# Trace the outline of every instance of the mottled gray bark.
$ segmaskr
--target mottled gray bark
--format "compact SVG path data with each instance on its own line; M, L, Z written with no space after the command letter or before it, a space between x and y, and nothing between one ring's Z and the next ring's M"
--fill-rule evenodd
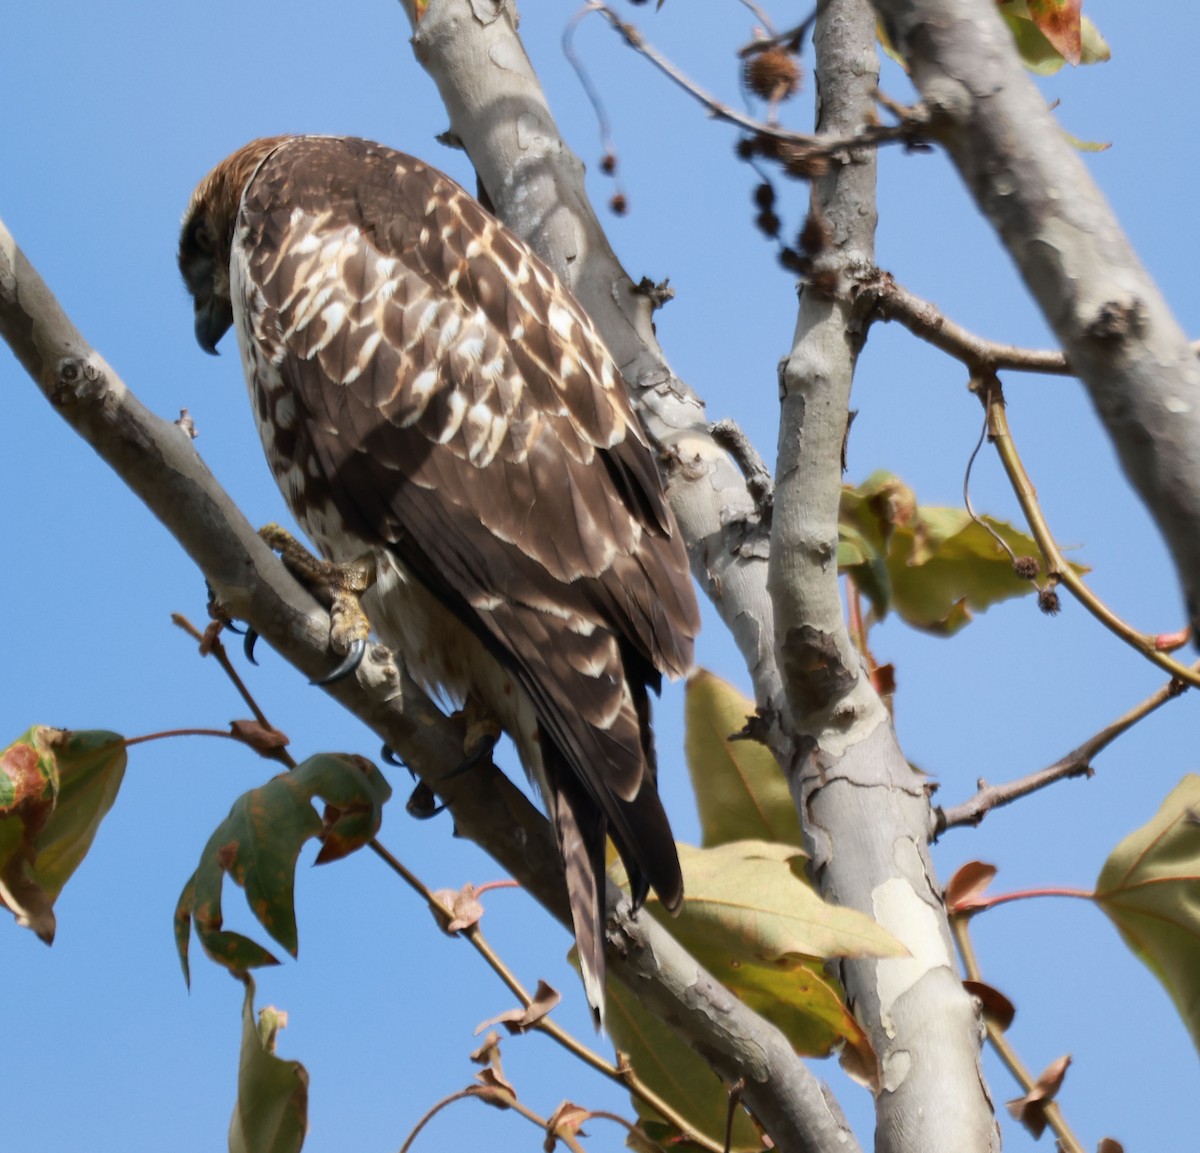
M906 762L895 737L890 716L865 674L846 627L837 570L841 465L852 379L862 336L855 328L849 287L873 266L875 215L875 152L862 149L812 184L812 212L825 221L830 240L802 294L793 348L781 374L781 421L770 566L777 646L797 744L788 775L798 803L814 876L826 898L866 911L909 947L911 959L845 961L839 966L849 999L879 1054L881 1083L877 1099L876 1149L881 1153L950 1149L982 1153L999 1147L999 1134L980 1070L982 1030L976 1007L959 981L941 893L927 850L930 813L923 782ZM867 0L829 0L816 25L818 131L845 134L861 128L871 113L878 72L873 13Z

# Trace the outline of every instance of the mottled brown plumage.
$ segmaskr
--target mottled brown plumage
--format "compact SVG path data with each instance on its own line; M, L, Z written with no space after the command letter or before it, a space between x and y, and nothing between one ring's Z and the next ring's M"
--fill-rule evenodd
M178 259L196 306L196 337L209 351L234 322L251 398L270 465L294 514L327 558L342 562L373 552L379 579L363 602L373 626L421 682L455 700L476 699L508 730L540 791L558 835L589 1002L603 1006L603 868L606 831L626 863L637 902L653 887L668 908L679 907L683 888L671 832L657 793L647 690L689 668L698 618L682 540L664 500L654 461L610 357L579 304L533 252L448 178L412 158L366 141L318 136L256 140L223 162L197 188L185 218Z

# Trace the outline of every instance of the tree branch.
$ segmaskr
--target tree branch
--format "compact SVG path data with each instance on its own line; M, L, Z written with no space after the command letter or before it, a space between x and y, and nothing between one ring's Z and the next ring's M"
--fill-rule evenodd
M851 286L872 269L876 213L874 152L861 150L813 184L810 216L824 220L831 240L802 292L793 349L781 373L782 410L770 560L770 585L775 607L776 642L798 738L796 759L788 767L815 876L825 897L869 913L908 946L912 959L844 961L839 967L849 998L879 1055L883 1085L877 1099L876 1151L887 1153L948 1149L978 1153L998 1147L998 1132L979 1066L981 1027L977 1010L958 980L948 922L925 839L932 822L923 781L904 760L887 711L862 668L845 623L837 571L843 442L852 378L863 333L851 301ZM853 133L870 113L878 77L874 17L867 0L830 0L821 7L816 32L819 130L841 135Z
M329 618L257 535L201 461L185 431L149 412L78 332L0 222L0 332L51 404L118 474L193 558L229 612L247 621L267 643L309 678L328 669ZM610 884L607 904L618 926L609 936L608 969L697 1049L728 1084L747 1078L746 1102L781 1147L815 1152L850 1138L843 1119L779 1031L737 1001L648 916L632 917L627 899ZM497 770L483 766L466 776L452 774L462 757L464 731L456 721L443 715L382 646L373 646L358 673L324 689L373 730L440 795L454 816L456 831L480 845L565 927L571 924L558 857L546 823L520 791Z
M1052 116L1044 98L1019 61L1010 34L992 0L872 0L893 44L909 63L913 80L932 116L931 135L942 142L979 207L996 230L1059 341L1074 372L1082 379L1130 480L1146 504L1172 553L1196 637L1200 623L1200 367L1158 288L1141 265L1080 156Z

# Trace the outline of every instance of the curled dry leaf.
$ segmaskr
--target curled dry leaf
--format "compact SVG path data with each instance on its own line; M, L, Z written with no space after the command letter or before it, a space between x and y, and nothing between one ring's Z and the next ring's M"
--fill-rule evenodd
M229 727L232 735L262 755L269 757L289 744L289 738L281 731L255 720L240 719L232 721Z
M969 911L978 901L998 871L996 867L988 863L977 861L970 861L961 866L951 877L945 888L945 897L948 908L953 914Z
M1059 1091L1071 1060L1070 1055L1064 1055L1053 1062L1044 1070L1028 1093L1024 1096L1007 1103L1009 1113L1027 1129L1035 1139L1040 1138L1047 1125L1045 1110Z
M592 1112L569 1101L563 1101L556 1109L547 1122L547 1135L543 1147L546 1153L553 1153L559 1137L587 1136L582 1130L582 1124L592 1116Z
M447 934L452 935L474 926L481 919L485 908L477 898L475 886L467 882L459 891L446 889L436 891L433 895L442 906L451 910L452 917L441 925ZM435 916L442 924L443 916L440 910L434 909Z
M531 1003L526 1007L512 1009L480 1024L475 1030L476 1034L496 1024L502 1024L511 1033L523 1033L536 1024L550 1012L562 998L558 991L543 980L539 980L537 988Z
M476 1078L485 1088L496 1089L509 1094L515 1100L517 1095L515 1089L505 1076L503 1071L500 1050L500 1035L493 1030L487 1034L482 1045L468 1056L471 1061L485 1067ZM495 1104L499 1102L489 1102Z
M1003 993L986 983L972 980L963 980L963 987L971 995L979 1000L985 1020L1003 1032L1009 1028L1015 1016L1015 1006Z

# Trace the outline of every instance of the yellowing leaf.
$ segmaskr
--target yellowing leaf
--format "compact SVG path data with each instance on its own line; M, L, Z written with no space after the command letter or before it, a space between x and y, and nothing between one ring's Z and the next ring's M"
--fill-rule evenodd
M801 834L797 812L783 774L768 748L751 739L731 739L755 713L754 704L726 682L707 670L699 670L689 678L686 691L686 757L701 820L703 846L712 847L739 840L760 840L800 845Z
M805 854L797 847L758 841L742 841L704 849L678 845L687 896L682 914L675 919L663 914L655 901L646 904L694 954L719 957L728 961L764 961L787 964L799 959L827 960L833 957L906 956L906 949L874 921L858 911L826 903L814 891L804 875Z
M264 1008L256 1023L254 1009L254 982L247 976L242 1018L242 1038L239 1062L237 1099L230 1126L228 1145L230 1153L299 1153L306 1135L309 1075L301 1063L275 1056L277 1031L286 1025L286 1015L272 1007Z
M190 974L187 955L190 925L194 922L197 934L209 957L237 972L278 962L270 953L244 935L222 930L222 890L225 873L245 890L250 910L271 935L294 956L299 948L294 905L295 866L302 847L309 838L322 834L324 843L316 864L336 859L364 845L377 832L391 788L375 766L361 757L322 753L240 797L206 844L198 867L183 889L175 914L176 941L186 980ZM318 796L327 802L323 821L311 802Z
M122 782L127 758L122 737L107 731L68 731L35 725L0 754L0 902L13 912L19 925L30 928L47 943L53 942L56 926L53 906L64 885L88 853L101 821L113 805Z
M841 989L823 972L822 961L837 956L906 956L905 948L870 918L856 911L827 904L812 890L804 875L804 854L795 847L759 841L742 841L704 849L678 845L687 898L680 916L671 918L652 897L645 908L738 998L778 1026L800 1054L824 1057L843 1044L855 1054L853 1063L870 1081L876 1062L870 1043L845 1005ZM618 1045L625 1048L627 1037L613 1033Z
M857 488L843 489L840 515L842 540L851 539L849 548L839 548L839 565L852 576L880 618L893 608L909 625L946 636L965 626L976 613L1002 600L1034 592L1033 584L1014 573L1011 559L995 538L999 536L1017 557L1038 555L1034 539L1001 521L983 516L984 525L972 519L965 509L918 505L913 491L893 475L878 471Z
M1152 820L1125 838L1114 850L1103 867L1097 883L1096 898L1130 948L1164 984L1200 1052L1200 775L1188 774L1170 794Z

